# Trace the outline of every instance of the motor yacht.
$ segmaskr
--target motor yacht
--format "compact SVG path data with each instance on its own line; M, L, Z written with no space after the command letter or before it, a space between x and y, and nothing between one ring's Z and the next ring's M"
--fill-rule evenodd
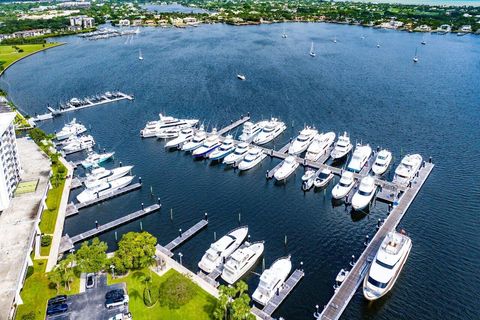
M218 135L216 129L213 129L212 133L207 137L201 146L192 151L192 156L195 158L199 158L208 157L210 153L214 151L217 147L219 147L221 143Z
M89 168L93 166L97 166L102 163L110 159L114 156L115 152L111 152L101 153L99 154L95 152L91 151L88 155L86 159L81 162L81 164L85 169Z
M368 144L366 145L357 144L357 145L353 153L353 155L347 167L347 170L357 173L360 172L367 162L371 155L372 151L372 149Z
M140 131L141 136L144 138L150 137L154 137L158 134L167 129L178 128L183 129L181 128L191 127L195 126L199 120L197 119L179 119L169 116L165 116L159 113L159 120L153 121L148 122L144 129Z
M337 291L342 283L343 283L346 277L348 276L349 272L349 271L342 268L337 275L335 281L335 285L333 286L333 290L334 289L336 293Z
M289 149L288 148L288 153L292 155L299 155L306 150L312 142L314 138L318 133L319 132L315 129L308 126L301 131L300 132L299 136L291 143Z
M306 160L311 161L316 161L323 155L327 153L329 148L334 142L336 136L334 132L328 132L321 134L317 134L308 148L305 157Z
M73 136L69 138L69 142L62 147L63 151L67 154L69 154L81 151L92 148L95 144L95 142L92 136L91 135L87 135L85 136L81 136L79 137Z
M295 156L288 156L283 162L276 172L275 171L274 176L277 181L281 181L286 179L298 168L299 164L297 161Z
M318 176L314 181L314 186L317 188L321 188L327 185L334 177L334 175L331 170L327 169L323 169Z
M352 198L352 208L355 210L362 210L368 207L375 194L377 187L375 184L375 179L371 176L365 176L360 182L359 188Z
M412 241L407 235L394 231L388 233L377 252L363 283L363 293L365 298L371 301L379 299L392 289L407 259L412 247Z
M198 265L200 269L207 273L210 273L223 264L225 259L229 257L244 241L248 234L248 226L242 226L231 231L227 234L215 242L210 245L209 249L206 251Z
M91 188L88 188L81 192L77 197L78 202L82 203L93 200L97 198L105 195L127 186L132 182L134 176L125 176L114 180L110 182L104 181L96 185Z
M353 147L353 146L350 141L350 138L346 132L344 132L344 134L338 138L337 142L335 144L334 148L331 153L330 155L333 160L338 160L344 157L350 152Z
M117 179L122 177L130 173L133 167L134 166L124 166L116 168L110 170L103 167L99 167L92 170L91 173L87 174L85 179L83 183L87 189L91 189L101 183L106 182L110 182Z
M257 288L252 295L252 299L258 303L262 305L266 305L271 298L280 291L283 285L291 271L292 267L291 257L287 256L278 259L267 269L261 274L259 284Z
M247 79L246 78L245 75L241 74L237 74L237 77L238 79L243 81Z
M264 249L264 241L258 241L260 242L248 243L246 242L229 257L227 259L224 265L223 271L221 276L223 280L230 284L234 283L244 275L247 271L251 269L263 253Z
M244 158L247 154L249 150L249 144L245 142L240 142L237 146L233 152L229 154L223 159L223 163L227 164L231 164L234 165L244 159Z
M202 145L204 141L207 137L207 133L204 130L200 129L200 130L196 132L191 140L187 142L182 145L182 150L187 151L192 151L198 148Z
M267 143L273 140L274 139L283 132L286 128L286 126L284 122L280 121L276 118L271 118L270 120L266 122L264 127L263 128L260 133L259 133L254 137L253 142L258 145L262 145Z
M244 122L242 133L238 138L240 141L244 141L248 142L252 140L257 134L261 132L264 126L266 125L267 121L263 121L256 123L255 123L249 121L245 123Z
M56 133L56 139L59 140L64 140L72 136L75 136L83 133L87 131L86 127L85 126L81 124L76 122L76 118L73 119L73 120L65 125L60 132Z
M264 159L267 157L267 156L262 149L255 147L251 147L248 151L244 158L238 165L238 169L244 171L242 170L247 170L252 168L258 164Z
M398 167L396 168L394 177L392 182L402 185L406 186L412 180L419 169L422 163L422 157L418 154L411 155L406 155L402 160Z
M193 138L194 134L194 132L193 128L189 127L190 128L185 128L180 130L178 137L169 141L165 144L165 148L170 148L182 146L184 143L189 141Z
M333 187L332 192L332 197L335 199L341 199L348 195L349 192L351 191L355 184L354 175L352 172L348 171L344 171L338 183Z
M220 160L222 159L231 153L234 152L235 148L234 140L232 135L228 135L221 144L218 148L211 152L208 156L211 160Z
M316 171L312 169L307 169L302 177L301 176L302 181L307 181L313 178L315 178Z
M381 175L385 173L388 168L390 164L392 159L392 155L390 151L384 149L380 151L379 151L377 155L374 163L372 166L372 171L377 175Z
M158 131L155 136L159 139L172 139L178 137L180 132L183 128L179 127L174 127L170 128L167 128L159 130ZM190 128L192 127L187 127Z

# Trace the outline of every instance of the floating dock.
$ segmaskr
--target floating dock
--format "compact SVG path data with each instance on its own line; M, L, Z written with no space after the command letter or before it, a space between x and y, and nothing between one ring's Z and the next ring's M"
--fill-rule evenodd
M184 232L180 232L180 235L165 246L160 246L162 245L157 244L157 250L158 250L170 257L173 256L173 250L188 240L208 225L208 221L207 219L203 219L197 223L193 226Z
M132 213L112 221L103 225L99 225L92 229L75 236L69 238L68 234L62 237L59 249L59 253L63 253L73 248L75 244L84 240L91 238L109 230L137 219L154 212L158 211L162 206L158 204L155 204L140 210Z
M96 204L104 201L124 194L137 189L141 188L142 184L140 183L136 183L125 187L106 194L95 199L89 201L76 204L71 203L67 206L66 213L66 217L68 217L76 214L82 209Z
M225 127L218 131L218 136L223 135L227 133L233 129L241 125L250 120L250 116L248 115L246 116L241 116L241 118L239 120L235 121L232 120L231 124Z
M407 188L404 192L400 192L398 203L390 212L384 222L380 227L351 270L341 285L322 311L318 319L329 320L339 319L344 310L362 282L376 253L386 235L390 232L395 230L399 223L429 176L434 167L433 163L427 162L420 169L417 176L412 182L411 187Z

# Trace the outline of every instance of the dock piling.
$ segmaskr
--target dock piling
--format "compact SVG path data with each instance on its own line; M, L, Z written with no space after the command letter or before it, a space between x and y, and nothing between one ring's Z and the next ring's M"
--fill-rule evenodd
M95 224L95 228L98 229L98 225L99 227L98 222L96 219Z
M355 255L352 255L351 258L351 260L349 264L352 268L355 264Z
M180 227L179 232L179 237L182 237L182 230Z
M140 230L143 231L143 225L141 220L140 223ZM143 209L142 208L142 210L143 210Z
M214 241L218 240L217 239L216 233L214 230Z
M208 220L208 214L209 213L205 212L204 218L207 222Z

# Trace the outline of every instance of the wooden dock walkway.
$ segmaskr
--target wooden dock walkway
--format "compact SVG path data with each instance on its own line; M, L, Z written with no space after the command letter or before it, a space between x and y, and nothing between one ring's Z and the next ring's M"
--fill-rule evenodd
M71 107L66 109L62 109L54 110L53 114L61 114L65 113L79 110L96 106L106 104L123 100L132 100L134 99L132 95L130 95L120 92L115 92L119 96L114 98L109 98L104 95L102 95L102 100L97 102L93 102L87 99L86 98L87 104L76 107Z
M385 220L361 255L344 281L325 307L320 315L319 319L328 320L334 320L339 318L358 288L362 283L363 279L366 274L371 263L383 240L388 233L396 229L396 228L432 171L434 166L432 163L425 163L420 170L418 176L412 182L411 187L406 189L400 196L398 205L395 205Z
M219 130L218 133L219 136L223 135L235 128L250 120L250 116L248 114L247 116L243 116L238 120L233 122L229 125Z
M184 232L183 232L176 238L166 245L164 246L157 244L157 250L158 250L167 255L170 257L174 255L173 254L172 251L176 248L181 245L192 237L208 225L208 220L206 219L202 219L197 223L193 226Z
M97 198L86 202L75 204L71 203L67 206L66 213L66 217L68 217L76 214L82 209L96 204L118 196L122 195L137 189L141 188L142 184L140 183L136 183L125 187L112 192L106 194Z
M218 277L222 274L222 268L220 267L218 267L211 272L212 273L206 274L201 271L200 271L196 274L199 276L212 286L216 288L220 285L218 281L217 282Z
M152 213L158 211L162 206L158 204L154 204L143 209L132 213L107 223L103 225L99 225L95 228L87 231L75 236L71 237L66 235L62 238L59 250L59 254L65 252L71 249L77 243L95 236L110 230L114 228L132 221L144 216Z

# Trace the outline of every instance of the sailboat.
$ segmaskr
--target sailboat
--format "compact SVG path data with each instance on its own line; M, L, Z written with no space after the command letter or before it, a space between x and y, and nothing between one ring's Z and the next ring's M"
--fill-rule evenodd
M334 43L337 43L337 40L336 35L333 40Z
M309 54L311 57L315 57L316 55L314 51L314 45L312 40L311 45L311 46Z
M417 51L417 47L415 50L415 54L413 59L414 63L418 62Z
M287 33L286 35L285 27L283 27L282 39L283 38L287 38Z
M140 48L139 50L139 55L138 59L141 60L143 60L143 56Z
M421 43L422 45L426 45L425 36L423 35Z

